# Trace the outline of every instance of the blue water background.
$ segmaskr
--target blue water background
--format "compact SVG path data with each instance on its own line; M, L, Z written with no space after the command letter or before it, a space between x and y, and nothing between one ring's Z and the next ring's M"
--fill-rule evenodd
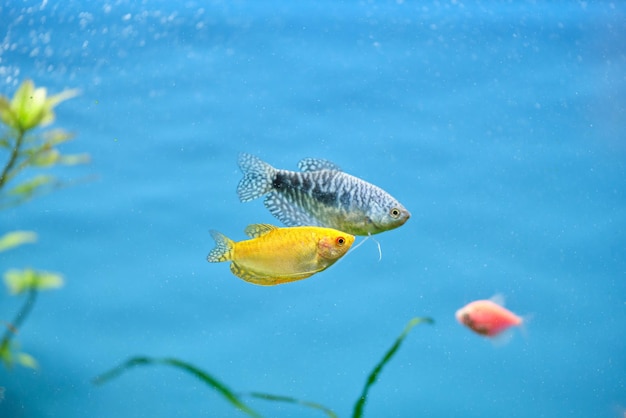
M137 368L98 388L90 380L133 355L179 358L203 368L238 392L259 391L319 402L348 418L368 374L413 316L432 316L436 324L416 327L372 388L365 417L621 417L626 404L626 6L620 2L277 2L232 1L60 2L4 1L0 4L0 92L11 96L22 79L30 78L53 93L79 87L82 95L58 106L56 126L76 132L76 140L62 148L65 153L89 152L92 164L54 170L74 185L0 214L0 232L17 229L36 230L40 242L1 254L0 270L29 266L64 273L65 287L44 293L17 338L22 349L38 359L40 370L0 368L0 417L244 417L196 378L166 366ZM226 264L207 264L205 256L214 245L208 231L214 228L239 241L248 223L277 223L259 200L242 204L234 191L241 176L236 163L239 152L253 153L279 168L295 169L303 157L322 157L394 194L413 214L403 227L377 236L383 259L371 239L328 270L301 282L267 288L251 285L232 276ZM468 302L500 293L506 298L507 307L529 319L524 332L516 330L507 344L493 344L457 324L453 312ZM251 399L248 403L268 417L321 417L320 411ZM8 322L24 300L0 291L0 318Z

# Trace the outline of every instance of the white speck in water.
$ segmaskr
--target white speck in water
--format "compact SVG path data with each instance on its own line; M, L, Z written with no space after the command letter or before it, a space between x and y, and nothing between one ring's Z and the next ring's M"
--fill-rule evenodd
M93 20L93 16L91 13L85 12L81 12L79 15L79 23L80 27L84 30L88 24L90 24Z

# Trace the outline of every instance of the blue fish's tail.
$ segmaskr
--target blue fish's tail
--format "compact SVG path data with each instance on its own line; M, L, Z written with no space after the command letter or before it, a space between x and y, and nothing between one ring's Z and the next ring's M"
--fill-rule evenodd
M212 250L210 252L207 257L207 261L212 262L219 262L228 261L233 259L234 251L234 241L217 231L211 229L210 233L216 243L216 247Z
M244 153L240 155L238 163L240 168L244 174L243 178L239 183L237 190L240 201L245 202L258 198L272 191L273 187L272 184L276 169L269 164L252 155Z

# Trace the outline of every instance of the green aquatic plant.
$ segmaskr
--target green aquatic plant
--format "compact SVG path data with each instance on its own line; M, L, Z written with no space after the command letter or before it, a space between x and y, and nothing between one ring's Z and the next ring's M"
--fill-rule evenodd
M175 358L153 358L142 356L137 356L129 359L112 369L100 375L93 380L93 384L100 385L120 376L124 372L137 366L156 365L168 365L179 369L196 377L218 393L232 405L250 417L258 418L263 416L243 402L242 398L247 397L265 400L273 402L283 402L295 404L318 410L330 418L338 418L337 414L329 408L319 403L297 399L292 397L256 392L237 394L226 385L205 371L195 366ZM411 330L420 323L434 324L434 320L427 317L418 317L411 320L390 348L368 376L362 392L354 406L352 418L361 418L371 386L375 383L384 366L392 359Z
M44 173L39 170L52 168L57 165L74 165L89 162L89 157L84 154L64 155L56 148L61 144L72 139L74 135L59 129L39 130L55 121L54 108L63 101L76 96L77 90L68 90L56 95L48 96L46 89L42 87L36 88L32 80L25 80L10 99L0 94L0 120L5 128L0 137L0 149L5 149L8 153L8 159L0 175L0 207L14 206L63 184L53 175ZM38 173L29 178L18 182L16 178L27 169L36 169Z
M153 358L142 356L138 356L129 359L121 364L97 377L93 380L93 384L100 385L112 379L117 377L127 370L137 366L156 365L168 365L182 370L194 376L202 381L208 386L216 391L233 406L250 416L256 418L260 418L261 415L249 407L241 400L239 396L226 385L210 374L193 365L175 358Z
M435 324L433 318L423 317L419 317L417 318L413 318L406 326L404 330L396 340L390 349L386 353L381 360L375 367L370 374L367 379L361 395L357 401L354 408L352 418L360 418L363 414L363 409L367 400L370 387L374 384L383 368L391 359L395 354L410 331L416 326L421 323Z
M73 97L78 93L74 90L68 90L56 95L48 96L46 88L36 88L32 80L26 80L20 85L11 99L0 94L0 121L3 129L0 135L0 152L5 151L7 155L7 160L0 174L0 208L15 206L62 185L62 182L53 175L41 172L57 165L74 165L89 161L88 155L64 155L58 150L57 146L71 139L72 135L60 129L41 130L46 126L52 123L55 118L54 108L63 101ZM60 274L37 270L30 268L12 269L4 273L4 280L10 295L26 295L24 303L15 316L10 322L2 321L5 329L0 340L0 360L8 367L18 364L27 367L35 368L37 364L34 358L27 353L21 352L14 338L33 308L40 291L57 288L63 285L63 279ZM37 242L37 233L30 231L9 231L0 237L0 253L25 244ZM27 172L35 171L31 177L27 177Z

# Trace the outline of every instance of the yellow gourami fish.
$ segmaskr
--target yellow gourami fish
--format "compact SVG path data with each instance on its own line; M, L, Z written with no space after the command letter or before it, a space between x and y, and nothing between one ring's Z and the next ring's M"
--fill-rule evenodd
M246 228L245 233L252 239L236 242L216 231L210 231L216 243L216 247L208 254L207 261L212 262L232 261L230 268L233 274L248 282L258 285L270 286L304 279L324 270L333 264L347 252L354 242L355 236L330 228L307 226L281 228L267 224L253 224Z

